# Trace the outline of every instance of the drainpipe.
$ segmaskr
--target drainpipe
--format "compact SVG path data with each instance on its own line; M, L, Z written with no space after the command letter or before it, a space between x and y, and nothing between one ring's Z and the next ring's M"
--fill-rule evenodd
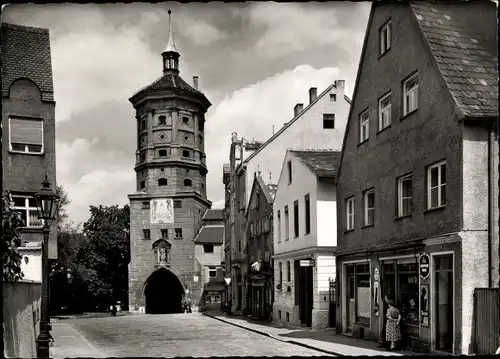
M488 206L488 271L488 287L493 287L492 282L491 284L492 278L492 244L493 240L494 220L494 201L492 197L494 193L494 159L493 157L495 141L495 128L494 124L492 124L489 131L488 152L488 199L489 197Z

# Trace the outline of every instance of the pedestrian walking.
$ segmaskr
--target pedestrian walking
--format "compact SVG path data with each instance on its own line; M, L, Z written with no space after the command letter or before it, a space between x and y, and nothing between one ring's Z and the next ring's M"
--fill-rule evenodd
M401 333L400 324L401 316L400 311L396 308L394 299L390 296L387 296L387 302L388 306L386 317L386 341L390 343L390 350L394 350L398 341L401 340Z

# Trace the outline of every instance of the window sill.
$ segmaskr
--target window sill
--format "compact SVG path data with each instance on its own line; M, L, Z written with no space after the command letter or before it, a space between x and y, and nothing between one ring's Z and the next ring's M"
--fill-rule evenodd
M410 112L405 115L403 115L400 119L400 121L402 121L409 117L416 112L417 112L418 108L417 106L417 109L414 110Z
M363 141L358 143L357 147L358 145L358 147L366 143L367 141L368 143L369 138L368 138Z
M176 237L173 239L177 240L181 240L184 238L182 237Z
M410 214L401 216L397 216L393 219L396 221L402 220L407 218L411 218L412 217L412 213Z
M372 224L370 224L361 226L361 229L369 228L370 227L374 227L374 223Z
M358 318L358 319L354 324L354 325L366 328L370 328L370 319L368 318Z
M389 125L377 131L376 135L378 135L388 129L391 128L391 124L389 124Z
M27 227L22 227L19 229L23 232L41 232L39 231L43 230L43 226L31 226Z
M424 211L424 214L441 210L444 210L446 207L446 205L441 205L443 206L440 206L428 209Z
M349 233L354 231L354 227L353 229L349 229L344 231L344 234Z
M378 60L379 60L391 50L391 47L389 47L389 48L379 55Z
M29 155L42 156L46 154L43 151L39 153L35 152L27 152L21 151L9 150L10 155L11 154L16 154Z

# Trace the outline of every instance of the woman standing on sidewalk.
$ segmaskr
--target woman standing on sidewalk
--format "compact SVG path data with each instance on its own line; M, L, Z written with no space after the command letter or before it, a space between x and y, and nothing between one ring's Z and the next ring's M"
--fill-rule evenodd
M397 341L401 340L401 333L399 324L401 319L401 315L399 311L395 306L394 300L391 296L387 296L387 303L389 307L387 310L386 319L387 319L386 328L386 341L390 343L390 350L394 350L396 346Z

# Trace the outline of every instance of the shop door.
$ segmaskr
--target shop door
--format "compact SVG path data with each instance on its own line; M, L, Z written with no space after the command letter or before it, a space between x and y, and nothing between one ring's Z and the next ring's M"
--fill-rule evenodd
M453 297L454 290L453 271L453 254L434 256L434 300L435 322L434 334L435 340L435 349L450 352L452 352L453 348L454 329L453 324L453 312L454 308Z
M350 264L347 268L347 285L346 296L347 322L346 324L347 332L352 332L352 327L355 322L355 315L356 311L355 304L355 283L354 266Z

